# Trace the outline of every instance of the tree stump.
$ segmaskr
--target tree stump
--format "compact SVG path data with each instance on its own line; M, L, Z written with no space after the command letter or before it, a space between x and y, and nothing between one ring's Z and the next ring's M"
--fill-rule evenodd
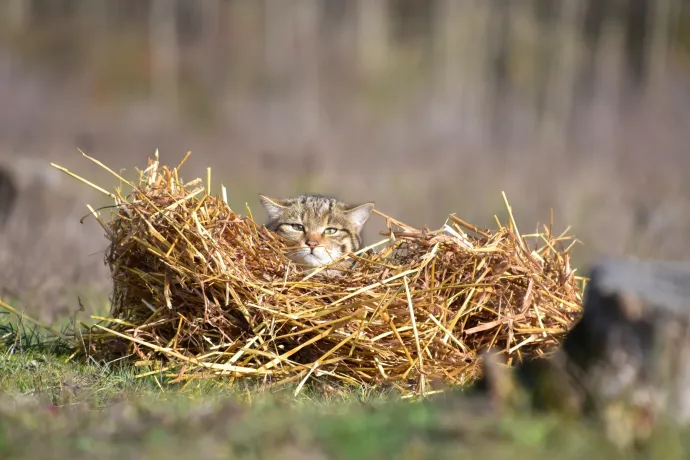
M684 425L690 421L690 264L664 261L612 260L597 263L592 269L584 300L583 316L568 334L561 349L548 359L531 360L519 365L516 370L517 387L526 392L533 408L592 416L602 422L610 439L621 446L640 442L649 436L657 423ZM485 378L491 379L490 371Z

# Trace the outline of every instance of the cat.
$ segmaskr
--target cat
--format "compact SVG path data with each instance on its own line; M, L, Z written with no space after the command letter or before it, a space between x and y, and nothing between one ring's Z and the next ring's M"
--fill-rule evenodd
M362 246L361 230L375 208L373 202L356 205L348 205L331 196L319 195L301 195L293 198L275 199L260 194L260 201L269 218L266 228L295 244L289 248L286 254L289 259L308 271L312 271L318 267L329 264L344 255L359 250ZM333 275L352 267L353 261L345 259L331 266L336 270L325 270L326 274Z

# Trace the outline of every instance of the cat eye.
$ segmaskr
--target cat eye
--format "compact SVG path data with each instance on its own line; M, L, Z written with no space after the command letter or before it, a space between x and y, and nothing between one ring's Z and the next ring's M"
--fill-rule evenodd
M332 235L338 232L338 229L336 228L332 228L326 228L323 234Z
M304 226L300 224L291 224L291 226L294 230L299 231L304 231Z

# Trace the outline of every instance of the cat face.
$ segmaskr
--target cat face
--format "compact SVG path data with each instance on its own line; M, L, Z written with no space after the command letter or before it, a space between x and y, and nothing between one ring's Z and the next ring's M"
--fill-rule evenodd
M286 255L297 264L306 267L316 267L328 264L346 254L360 249L362 243L360 232L375 206L372 202L354 206L346 204L332 197L317 195L303 195L293 198L275 199L260 195L261 202L269 217L267 228L293 243Z

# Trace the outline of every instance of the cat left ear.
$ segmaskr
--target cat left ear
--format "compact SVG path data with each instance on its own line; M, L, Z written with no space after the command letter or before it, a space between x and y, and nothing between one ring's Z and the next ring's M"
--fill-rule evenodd
M345 211L359 232L370 216L374 208L375 204L372 202L355 206L350 208Z
M281 215L285 208L285 205L279 200L268 197L263 195L259 195L260 201L263 207L271 220L275 220Z

